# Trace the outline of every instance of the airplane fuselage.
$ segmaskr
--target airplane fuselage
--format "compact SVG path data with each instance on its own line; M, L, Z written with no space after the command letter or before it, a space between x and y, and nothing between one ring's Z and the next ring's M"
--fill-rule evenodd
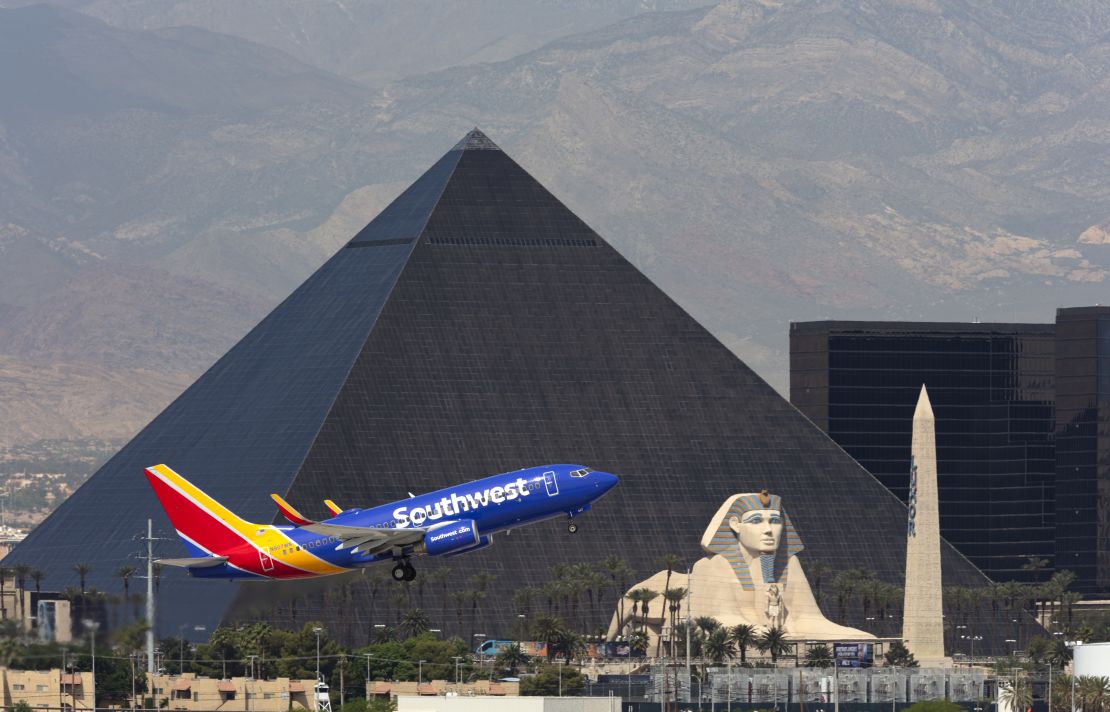
M378 551L347 547L335 536L292 525L252 525L258 529L236 545L217 552L205 548L205 553L227 556L226 564L190 569L192 576L203 578L303 578L341 573L385 560L407 560L412 555L453 556L490 546L492 535L549 518L575 516L585 512L618 481L615 476L578 465L547 465L501 474L371 508L346 510L320 524L373 529L425 529L422 540Z

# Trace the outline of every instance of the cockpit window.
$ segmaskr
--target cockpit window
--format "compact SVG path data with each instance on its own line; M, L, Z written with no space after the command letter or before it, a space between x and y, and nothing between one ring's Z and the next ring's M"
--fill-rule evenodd
M584 468L576 470L570 472L570 476L577 478L584 477L589 474L591 470Z

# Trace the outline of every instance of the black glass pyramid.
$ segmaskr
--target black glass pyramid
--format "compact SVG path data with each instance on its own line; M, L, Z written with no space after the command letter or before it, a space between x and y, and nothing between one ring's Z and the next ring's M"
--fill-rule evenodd
M76 584L75 563L91 564L90 584L107 591L122 588L111 572L141 548L136 540L151 515L161 532L173 532L141 475L144 467L164 461L248 520L272 521L275 514L267 492L280 492L309 516L325 517L324 497L349 507L377 504L495 473L548 462L579 462L622 475L622 484L585 517L573 538L561 520L516 530L486 550L433 565L447 569L431 589L381 582L371 573L335 583L236 584L188 579L175 571L162 574L160 633L175 634L180 624L213 626L232 615L288 622L322 618L355 641L404 607L420 606L444 629L515 636L514 590L547 583L553 566L617 555L632 564L636 581L661 568L660 557L673 551L692 564L702 530L721 502L733 493L769 488L780 495L805 544L804 563L822 562L831 571L863 567L896 584L904 572L906 509L886 489L477 129L459 143L257 326L103 467L3 562L27 562L47 572L47 588ZM946 584L975 585L986 580L946 544L944 554ZM615 593L582 595L578 615L596 626L609 618ZM492 575L480 604L457 597L479 570ZM165 543L164 555L180 555L176 542Z

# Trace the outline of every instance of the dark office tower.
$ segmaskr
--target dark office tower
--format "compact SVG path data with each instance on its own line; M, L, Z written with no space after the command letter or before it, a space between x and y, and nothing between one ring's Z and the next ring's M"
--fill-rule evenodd
M162 573L161 631L170 634L233 617L262 617L287 625L322 619L332 634L364 642L373 625L394 624L403 608L421 607L445 633L519 636L516 592L548 583L556 564L595 563L613 554L631 563L630 584L660 569L663 554L680 554L683 568L701 555L698 542L706 524L727 496L767 488L780 495L806 547L801 560L836 570L864 567L891 583L901 581L905 559L906 510L889 492L485 136L475 130L457 145L290 296L102 468L5 560L34 563L56 587L77 583L73 564L91 563L90 584L107 591L122 588L111 571L133 553L148 516L163 533L170 527L142 475L142 467L164 461L246 519L268 522L276 516L267 493L280 492L308 516L323 516L325 496L347 507L382 503L514 468L554 462L580 463L622 475L622 483L583 518L575 536L561 520L514 530L486 550L448 560L415 560L420 577L409 585L380 580L387 566L332 581L239 584L185 579L176 570ZM534 616L554 605L578 630L593 630L612 615L616 584L594 576L580 576L578 589L531 596ZM969 585L985 582L973 566L945 547L946 582ZM163 555L181 555L180 544L166 542Z
M1057 309L1056 327L1056 567L1074 572L1078 577L1075 588L1085 593L1110 591L1110 306Z
M791 402L904 501L909 481L912 416L922 383L927 386L935 415L941 531L944 537L994 580L1038 580L1049 574L1054 552L1054 461L1053 430L1054 329L1052 325L826 321L791 324L790 337L791 361ZM1032 556L1049 560L1049 568L1036 575L1022 568Z

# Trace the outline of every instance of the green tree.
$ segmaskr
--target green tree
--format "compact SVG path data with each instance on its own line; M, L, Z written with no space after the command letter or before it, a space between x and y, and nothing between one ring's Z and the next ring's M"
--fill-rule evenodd
M674 570L681 560L679 556L670 552L662 557L662 562L667 571L664 592L670 590L670 580ZM660 635L657 644L656 658L662 656L662 635ZM666 607L663 616L666 620Z
M405 611L398 626L398 631L403 637L408 638L418 636L422 634L428 630L430 626L430 620L426 613L420 608L411 608Z
M560 677L562 696L576 696L582 689L584 685L582 676L577 670L568 667L549 664L541 667L534 676L521 678L520 690L521 696L557 696L560 691Z
M630 649L634 655L643 656L649 647L650 643L650 639L647 633L641 630L631 632L628 638Z
M998 696L999 701L1009 706L1012 711L1019 712L1029 709L1033 703L1033 696L1031 687L1027 678L1023 675L1015 675L1005 682L1000 682Z
M826 668L833 666L833 660L831 652L828 646L824 644L820 644L812 647L807 650L805 656L805 666L812 668Z
M41 582L45 579L46 575L43 571L37 569L33 569L30 574L31 579L35 582L36 593L41 593Z
M913 655L901 640L896 640L890 645L890 649L883 655L887 665L902 667L909 667L913 668L918 667L918 663Z
M34 712L32 706L25 700L22 699L17 702L11 708L12 712Z
M670 653L671 657L675 657L675 638L674 631L681 607L687 593L687 588L683 587L665 589L664 596L669 613L670 627L672 632L671 639L671 648Z
M660 594L653 590L645 587L641 587L632 591L629 596L634 602L634 606L633 615L635 615L635 603L639 603L639 611L640 629L643 630L645 622L649 615L651 602L658 598Z
M787 642L785 633L781 627L773 626L762 633L756 640L756 645L759 650L770 655L773 663L777 662L778 656L788 653L791 645Z
M524 653L519 644L514 642L501 650L497 655L495 659L495 665L500 668L508 671L509 676L515 676L519 668L529 663L530 659L528 655Z
M719 626L716 628L712 629L706 637L703 646L703 650L705 657L717 664L734 657L736 650L728 630Z
M88 574L92 572L92 567L86 563L78 563L73 566L73 570L79 576L80 586L80 591L83 597L86 592L86 582Z
M741 665L746 665L746 653L748 648L756 646L757 631L753 625L745 624L738 624L730 629L730 637L739 652L740 656Z
M533 625L533 635L539 640L546 644L548 658L553 656L553 649L557 642L562 638L565 633L565 628L562 620L554 616L545 615L537 618Z
M21 618L26 618L24 589L26 588L26 579L33 569L28 564L17 564L12 570L16 578L17 584L19 591L19 606Z
M1076 704L1081 707L1084 712L1105 712L1110 706L1110 678L1099 676L1078 676L1075 681L1076 689Z

